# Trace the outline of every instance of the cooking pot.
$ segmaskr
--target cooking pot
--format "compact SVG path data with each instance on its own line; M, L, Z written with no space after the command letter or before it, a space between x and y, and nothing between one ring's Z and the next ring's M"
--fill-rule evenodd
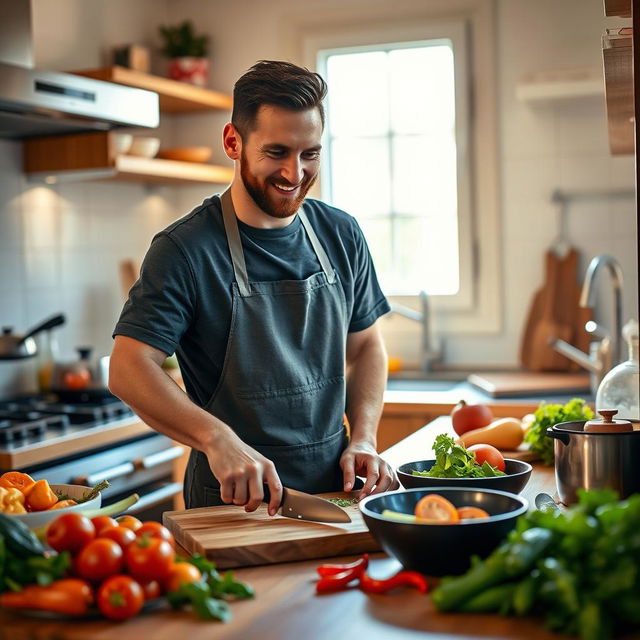
M25 358L34 356L37 352L37 346L33 336L41 332L64 324L66 320L64 314L57 314L37 325L31 329L24 335L14 334L12 327L3 327L0 339L0 360L12 360Z
M626 432L607 432L603 433L584 431L584 426L589 421L575 421L558 423L547 430L547 435L554 438L555 468L556 483L560 500L567 505L577 502L577 489L582 488L587 490L608 488L616 490L622 499L640 491L640 420L630 420L634 430Z
M57 395L61 401L89 401L111 396L108 387L109 356L102 357L95 361L91 360L92 348L88 347L77 347L79 359L63 363L56 363L53 372L52 386L51 391Z

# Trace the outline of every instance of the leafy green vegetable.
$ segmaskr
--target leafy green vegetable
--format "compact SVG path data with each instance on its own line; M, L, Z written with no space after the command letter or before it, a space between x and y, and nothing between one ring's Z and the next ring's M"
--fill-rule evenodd
M198 616L203 619L213 619L225 622L231 618L231 611L227 601L232 600L250 598L254 596L255 592L249 584L236 580L232 572L226 572L222 577L215 567L215 564L198 554L194 554L187 559L177 558L176 562L189 562L198 568L202 574L202 579L196 582L184 584L176 591L167 594L168 601L175 610L189 603Z
M574 398L564 405L542 403L534 413L535 419L528 428L525 434L524 441L530 445L530 449L540 455L544 464L551 466L554 462L554 451L553 438L547 436L547 429L561 422L587 420L593 417L593 412L582 399Z
M453 438L445 434L440 434L435 438L434 449L436 456L436 460L433 466L427 471L412 470L412 475L419 476L443 478L471 478L500 476L505 474L485 461L482 466L478 465L475 460L475 453L467 451L463 446L456 444Z
M519 518L515 530L510 533L506 541L484 560L475 559L470 570L462 576L444 578L431 597L437 609L449 611L492 611L508 615L543 615L547 627L568 635L578 635L584 640L604 640L618 633L639 628L640 622L640 493L620 502L612 490L590 491L578 490L579 503L567 510L533 511Z
M357 499L330 498L326 499L332 503L338 506L343 507L347 507L357 503Z

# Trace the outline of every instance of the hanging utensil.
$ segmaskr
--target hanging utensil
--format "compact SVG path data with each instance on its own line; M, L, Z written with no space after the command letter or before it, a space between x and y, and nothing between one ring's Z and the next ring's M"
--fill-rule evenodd
M0 339L0 360L11 360L27 358L36 355L37 351L37 346L33 336L43 331L49 330L65 323L66 319L63 314L57 314L37 325L31 329L24 335L14 334L12 327L3 327Z

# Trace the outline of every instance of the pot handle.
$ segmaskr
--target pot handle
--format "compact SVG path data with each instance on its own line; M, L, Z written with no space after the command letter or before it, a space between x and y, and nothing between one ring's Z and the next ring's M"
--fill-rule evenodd
M22 336L18 344L21 344L29 338L42 331L48 330L58 326L63 325L66 321L66 317L62 314L57 314L46 320L41 323L35 327L29 330L26 334Z
M569 434L557 431L555 431L552 426L551 428L547 429L546 434L548 436L560 440L564 445L568 445L570 440Z

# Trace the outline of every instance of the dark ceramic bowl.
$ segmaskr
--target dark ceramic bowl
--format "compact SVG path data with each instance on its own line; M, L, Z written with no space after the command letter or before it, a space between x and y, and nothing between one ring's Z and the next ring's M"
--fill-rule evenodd
M472 556L486 557L500 544L515 526L517 518L528 510L528 500L517 495L496 490L446 487L439 488L433 487L390 492L369 496L358 504L369 531L387 553L398 559L405 568L436 576L461 574L469 568ZM381 514L386 509L402 513L413 514L417 503L423 496L434 493L448 499L455 507L472 506L482 508L490 514L489 518L463 521L455 524L406 523L383 518Z
M435 459L405 463L397 469L398 478L405 489L424 487L438 488L446 486L453 487L464 487L494 489L501 491L505 491L516 494L521 492L529 480L532 470L531 465L522 461L506 458L505 463L505 476L498 476L482 478L436 478L412 475L411 470L427 471L435 464Z

